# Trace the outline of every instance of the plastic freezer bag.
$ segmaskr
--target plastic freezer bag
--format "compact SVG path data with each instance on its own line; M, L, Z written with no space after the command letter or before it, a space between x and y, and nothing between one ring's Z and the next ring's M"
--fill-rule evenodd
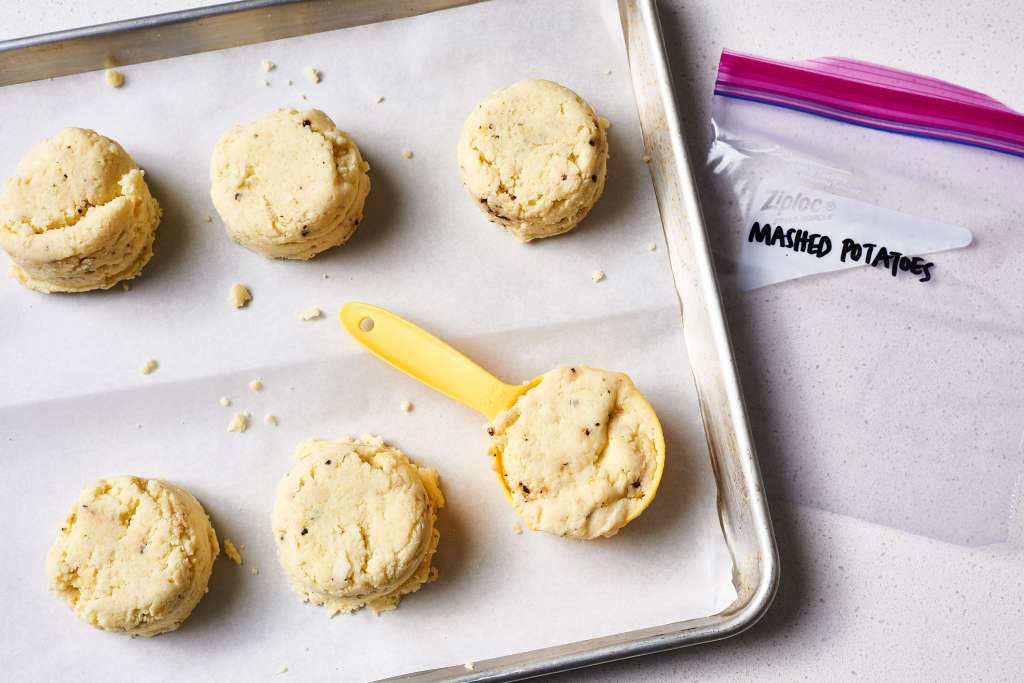
M714 137L702 180L702 197L768 491L788 499L969 546L1003 542L1017 523L1013 506L1024 463L1024 116L981 94L925 77L852 60L828 58L799 62L779 62L726 51L722 54L712 110Z

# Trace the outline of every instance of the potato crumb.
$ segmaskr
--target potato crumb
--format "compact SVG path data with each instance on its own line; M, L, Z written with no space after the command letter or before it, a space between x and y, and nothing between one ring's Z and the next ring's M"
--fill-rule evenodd
M250 382L249 386L251 390L255 391L259 391L263 389L263 383L257 379Z
M523 533L523 529L519 522L515 522L512 526L512 532L515 534L520 535Z
M280 675L286 673L289 669L285 666L281 666L276 672L277 675Z
M105 73L105 80L108 85L114 88L120 88L124 82L124 75L115 69L107 69Z
M402 153L405 158L409 159L413 158L414 155L412 151L408 149L404 149Z
M293 85L293 81L290 79L289 79L285 81L285 82L287 86L291 86Z
M410 401L406 400L401 403L401 408L404 412L408 413L412 411L414 405Z
M310 66L307 66L303 71L304 76L313 83L319 83L321 79L321 72L317 69Z
M276 416L269 413L264 416L264 421L268 424L275 426L278 424Z
M591 277L594 283L597 283L605 279L605 273L600 270L594 270L591 275Z
M375 103L380 103L384 101L384 97L380 95L376 95L374 98Z
M323 275L324 280L325 279L329 279L329 274L325 273Z
M263 82L264 86L269 87L271 84L269 80L264 79Z
M645 163L650 163L651 159L650 155L648 154L644 154L641 158L641 160Z
M143 425L141 423L137 423L136 426L137 429L141 429Z
M312 307L303 310L299 312L299 318L304 321L308 321L316 319L322 317L322 311L318 308Z
M228 300L236 309L244 308L252 299L251 292L243 285L236 283L230 288Z
M261 66L264 72L269 72L276 68L276 64L269 60L265 59L261 61Z
M254 576L259 574L259 569L254 567L250 569L251 574L254 575Z
M307 99L306 95L300 93L299 96L300 99L305 100Z
M150 358L144 361L140 368L140 372L144 375L148 375L152 373L157 367L157 363L154 359Z
M248 426L247 416L241 413L236 413L233 417L227 428L227 431L240 433L245 431Z
M231 405L231 399L226 396L222 396L219 400L220 405L227 407Z
M212 218L211 215L207 214L204 216L206 222L212 222Z
M606 74L604 75L611 75L612 73L612 69L608 68L606 68L604 73Z
M242 557L238 549L230 539L224 537L223 542L223 547L225 555L234 562L240 566L243 562Z
M647 249L650 251L654 251L657 249L657 245L653 242L652 242L648 244Z
M464 668L467 670L471 671L475 670L475 663L473 662L468 662L464 664Z
M603 117L598 117L598 120L601 127L605 129L609 129L612 125L610 121Z

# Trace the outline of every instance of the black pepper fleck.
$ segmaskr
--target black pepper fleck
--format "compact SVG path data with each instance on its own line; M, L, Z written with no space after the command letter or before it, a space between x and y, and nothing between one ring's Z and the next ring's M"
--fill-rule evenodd
M308 225L304 225L299 233L303 236L307 236L309 233Z
M486 431L487 431L488 435L489 435L493 436L495 433L494 429L492 427L488 427Z
M234 198L236 201L240 199L241 197L241 193L235 193Z
M589 139L589 145L591 146L595 146L595 142L592 138L590 141Z
M304 535L308 534L308 530L307 528L303 528L300 533L300 535Z
M520 482L520 487L523 492L528 495L530 492L530 490L524 483Z
M592 175L591 178L592 181L595 182L597 181L597 177L596 175Z
M562 180L566 180L567 178L567 174L562 174L561 178Z
M590 435L590 431L588 427L586 430L585 428L585 435L588 436Z
M332 464L332 460L329 459L325 461L325 465L330 465Z
M311 125L311 121L308 119L304 119L302 123L302 124L303 127L307 127Z
M631 485L635 488L639 488L641 484L640 481L634 481Z

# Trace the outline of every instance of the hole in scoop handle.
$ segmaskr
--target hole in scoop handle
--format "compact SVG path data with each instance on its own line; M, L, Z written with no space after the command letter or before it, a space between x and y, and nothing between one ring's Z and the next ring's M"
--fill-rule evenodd
M344 305L339 313L339 321L348 333L376 356L415 379L492 419L512 401L519 391L519 387L505 384L449 345L424 330L395 314L374 305L353 302Z

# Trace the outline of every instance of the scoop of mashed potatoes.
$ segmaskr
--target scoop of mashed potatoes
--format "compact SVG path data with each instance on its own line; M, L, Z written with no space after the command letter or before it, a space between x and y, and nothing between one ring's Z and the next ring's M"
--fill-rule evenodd
M343 244L353 235L362 218L365 201L370 189L369 168L354 141L323 112L315 109L300 111L290 109L276 111L258 120L234 127L226 133L215 146L211 161L211 198L231 238L250 249L267 257L306 260L329 248Z
M465 188L490 221L500 224L514 237L523 242L568 232L585 217L602 194L607 176L608 144L605 126L589 104L574 92L554 82L538 79L526 79L492 93L476 107L465 122L458 146L458 164Z
M113 287L118 281L135 278L152 257L156 230L162 214L159 205L150 192L142 172L119 144L91 130L68 127L55 136L39 143L21 159L13 176L5 181L0 199L0 246L11 259L11 275L27 288L43 292L78 292Z
M431 564L440 537L435 525L437 509L444 505L436 471L413 464L402 452L385 444L381 438L365 435L358 440L347 438L331 441L310 439L297 446L295 467L279 483L272 521L279 557L294 590L303 600L328 607L330 614L355 611L366 605L379 612L396 608L402 595L414 592L437 575Z
M177 629L206 592L214 560L219 552L217 537L201 504L187 491L166 481L119 475L86 486L65 518L45 562L50 590L54 590L81 620L103 630L130 635L152 636Z
M660 427L654 412L627 375L583 366L560 366L546 373L538 384L520 396L514 405L498 415L486 428L492 439L492 453L498 460L498 469L511 492L512 504L530 528L557 535L585 539L614 535L620 528L641 513L653 497L661 478L663 463L657 454L664 449Z

